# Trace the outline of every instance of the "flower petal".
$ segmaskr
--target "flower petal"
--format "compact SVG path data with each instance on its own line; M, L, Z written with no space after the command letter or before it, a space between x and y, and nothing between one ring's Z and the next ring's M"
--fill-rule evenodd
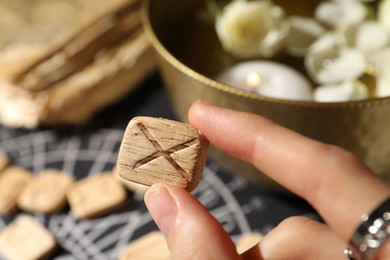
M356 36L356 47L361 50L367 52L383 48L390 43L390 33L383 24L376 22L372 21L368 21L361 24L358 28Z
M390 0L383 0L379 3L378 12L378 19L390 32Z
M324 85L317 87L314 91L314 100L318 102L343 102L366 99L368 96L368 90L366 85L361 82L357 80L347 81L337 84Z
M321 35L325 33L325 29L315 20L312 18L303 17L299 16L293 16L289 18L290 22L290 29L289 33L287 37L286 47L289 54L294 56L303 57L307 52L311 44Z
M390 58L390 45L389 47L373 52L371 52L368 58L369 59L369 63L374 66L374 69L379 72L382 71L383 71L388 67L390 67L390 62L389 64Z
M363 5L360 1L326 1L328 2L323 2L318 5L315 11L315 18L321 22L329 26L334 27L344 23L358 23L364 20L367 14L367 12Z
M377 81L376 96L379 97L386 97L390 96L390 59L388 59L386 63L383 68L384 68L379 74L377 77Z

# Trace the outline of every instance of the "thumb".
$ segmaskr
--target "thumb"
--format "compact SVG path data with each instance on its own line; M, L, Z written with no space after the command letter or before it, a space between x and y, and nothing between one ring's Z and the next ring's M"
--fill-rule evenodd
M220 224L192 195L183 189L178 187L160 184L156 184L149 188L145 195L145 203L157 225L166 238L168 247L170 251L171 259L240 259L233 242Z

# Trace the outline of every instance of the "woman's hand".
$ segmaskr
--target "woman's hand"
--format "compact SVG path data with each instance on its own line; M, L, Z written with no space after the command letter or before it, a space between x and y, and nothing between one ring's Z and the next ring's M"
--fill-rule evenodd
M355 230L360 224L362 215L370 212L390 195L390 188L350 153L337 147L312 140L278 125L260 116L216 107L202 102L196 102L189 111L189 122L204 134L213 145L242 160L252 164L280 184L306 200L316 209L328 225L325 225L303 217L288 218L262 239L259 246L241 256L237 254L233 243L222 227L192 195L180 188L159 184L152 186L145 195L145 201L149 210L160 229L164 234L173 259L335 259L347 259L343 252ZM390 259L390 244L388 241L379 252L376 259Z

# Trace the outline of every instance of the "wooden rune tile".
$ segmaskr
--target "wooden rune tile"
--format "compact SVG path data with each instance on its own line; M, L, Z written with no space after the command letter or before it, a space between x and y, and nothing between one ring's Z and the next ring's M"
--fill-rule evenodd
M71 210L75 218L79 219L83 219L99 217L110 213L118 209L123 206L127 198L125 189L115 177L111 173L103 172L103 173L85 178L74 183L72 185L68 190L67 194L67 198L71 208Z
M48 257L55 249L57 244L54 237L47 228L31 216L23 215L19 217L0 231L0 254L4 256L7 259L49 259Z
M9 164L10 162L8 156L4 154L0 153L0 172L4 170Z
M24 188L32 178L32 173L26 169L16 166L10 166L4 169L0 174L0 215L7 215L15 213L17 206L17 201L18 197Z
M71 175L55 169L46 169L39 174L36 174L26 186L18 197L17 204L19 208L29 212L46 213L44 214L56 213L62 210L66 204L66 194L67 190L74 181L73 177Z
M119 260L151 260L149 259L158 260L167 260L171 259L167 244L166 243L164 235L158 231L153 231L141 237L136 240L131 242L127 247L123 249L119 257Z
M237 253L241 255L242 254L250 249L256 245L258 245L261 240L262 240L263 236L261 233L258 233L254 232L252 233L248 233L242 234L238 241L237 240L236 247Z
M208 141L201 133L191 126L187 124L175 121L160 118L144 117L136 117L129 122L122 141L118 157L117 168L117 173L126 180L150 186L155 183L165 183L179 186L191 191L197 186L200 180L207 157Z

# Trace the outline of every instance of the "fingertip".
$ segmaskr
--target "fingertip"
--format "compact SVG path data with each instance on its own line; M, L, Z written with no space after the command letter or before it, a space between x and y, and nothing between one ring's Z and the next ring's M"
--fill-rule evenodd
M157 193L161 190L163 185L159 183L156 183L147 188L147 189L144 194L144 200L147 206L149 202L151 198L155 193Z
M165 185L158 183L153 185L145 192L144 199L146 205L149 211L156 223L162 233L167 237L172 229L176 221L178 213L178 206L175 199L173 198Z
M197 100L191 105L193 106L197 106L201 107L204 106L202 107L208 106L212 106L212 104L206 101L202 100Z
M161 184L155 184L149 188L145 194L145 202L152 216L160 230L165 235L172 259L220 259L237 259L238 255L232 242L229 236L220 224L195 197L191 195L188 191L176 186ZM209 240L212 236L212 241Z
M188 113L188 118L191 125L197 126L198 123L202 118L205 112L205 109L208 109L206 108L212 105L207 102L202 100L196 100L191 106Z
M346 246L345 242L339 237L326 225L306 217L300 216L294 216L284 220L265 236L259 243L259 249L264 260L265 259L343 259ZM295 245L285 247L281 250L282 245Z

